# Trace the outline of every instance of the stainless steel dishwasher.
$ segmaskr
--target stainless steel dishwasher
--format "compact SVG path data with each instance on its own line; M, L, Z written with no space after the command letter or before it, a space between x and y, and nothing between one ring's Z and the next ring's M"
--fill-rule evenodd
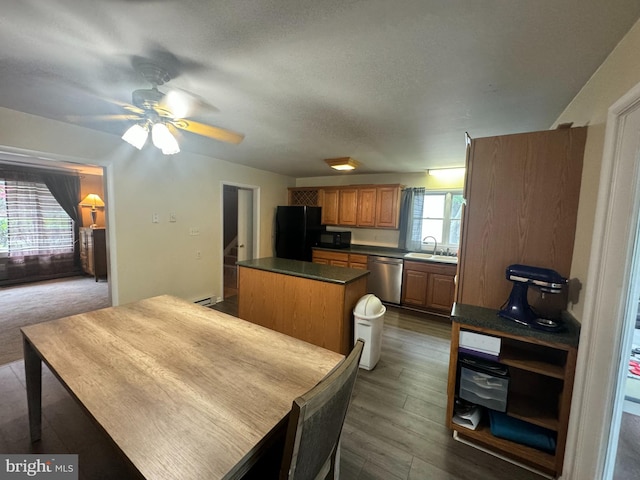
M370 256L368 260L368 269L370 273L368 280L368 292L372 293L384 302L396 304L400 304L401 298L401 291L403 264L403 260L398 258L378 256Z

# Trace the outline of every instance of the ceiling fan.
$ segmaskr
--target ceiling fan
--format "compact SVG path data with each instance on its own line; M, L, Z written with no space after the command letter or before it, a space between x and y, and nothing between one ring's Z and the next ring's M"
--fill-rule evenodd
M194 121L186 118L193 109L205 103L195 95L179 89L171 89L165 94L157 88L172 79L172 75L166 70L152 62L141 59L133 63L134 69L146 80L153 85L148 89L139 89L132 92L132 104L117 101L108 100L130 113L118 115L103 115L92 118L99 120L123 120L136 122L123 134L122 139L139 149L143 148L147 141L149 133L151 133L152 143L166 155L176 154L181 150L175 137L176 130L181 130L228 143L239 144L244 139L244 135L230 130ZM208 110L215 108L207 105Z

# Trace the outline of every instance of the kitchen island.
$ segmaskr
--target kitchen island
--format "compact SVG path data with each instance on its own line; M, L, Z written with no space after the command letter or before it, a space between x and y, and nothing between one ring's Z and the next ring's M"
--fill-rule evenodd
M352 312L357 302L366 292L367 270L321 265L308 262L270 257L238 262L238 313L240 318L342 354L347 354L353 346L353 329Z

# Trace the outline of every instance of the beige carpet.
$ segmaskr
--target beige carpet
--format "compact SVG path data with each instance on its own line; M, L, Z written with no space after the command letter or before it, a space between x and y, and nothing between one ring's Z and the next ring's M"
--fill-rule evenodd
M93 277L73 277L43 282L0 288L0 366L23 358L21 333L20 327L102 308L110 306L107 282L96 282Z

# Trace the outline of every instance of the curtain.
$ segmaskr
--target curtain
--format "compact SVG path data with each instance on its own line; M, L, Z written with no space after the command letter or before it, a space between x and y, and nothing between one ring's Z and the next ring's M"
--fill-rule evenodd
M82 225L82 218L78 206L81 200L80 195L80 178L76 175L52 173L47 172L42 175L43 181L53 196L60 205L74 222L74 250L73 255L74 261L74 265L80 267L79 229Z
M421 187L415 188L406 188L402 191L400 213L399 247L411 251L419 251L421 246L422 238L421 239L423 210L425 193L425 188Z
M3 186L2 191L4 196L0 205L0 227L7 228L6 232L0 231L5 237L6 251L0 250L0 285L39 280L77 274L79 270L79 251L77 243L76 221L67 213L70 198L74 198L73 202L78 203L79 179L75 174L69 175L73 180L53 180L58 186L52 187L60 198L67 196L67 200L58 201L45 182L45 178L49 172L42 170L10 165L0 165L0 180ZM77 205L70 207L71 212L78 217ZM78 190L75 194L71 193L74 189ZM60 203L66 203L65 208Z

